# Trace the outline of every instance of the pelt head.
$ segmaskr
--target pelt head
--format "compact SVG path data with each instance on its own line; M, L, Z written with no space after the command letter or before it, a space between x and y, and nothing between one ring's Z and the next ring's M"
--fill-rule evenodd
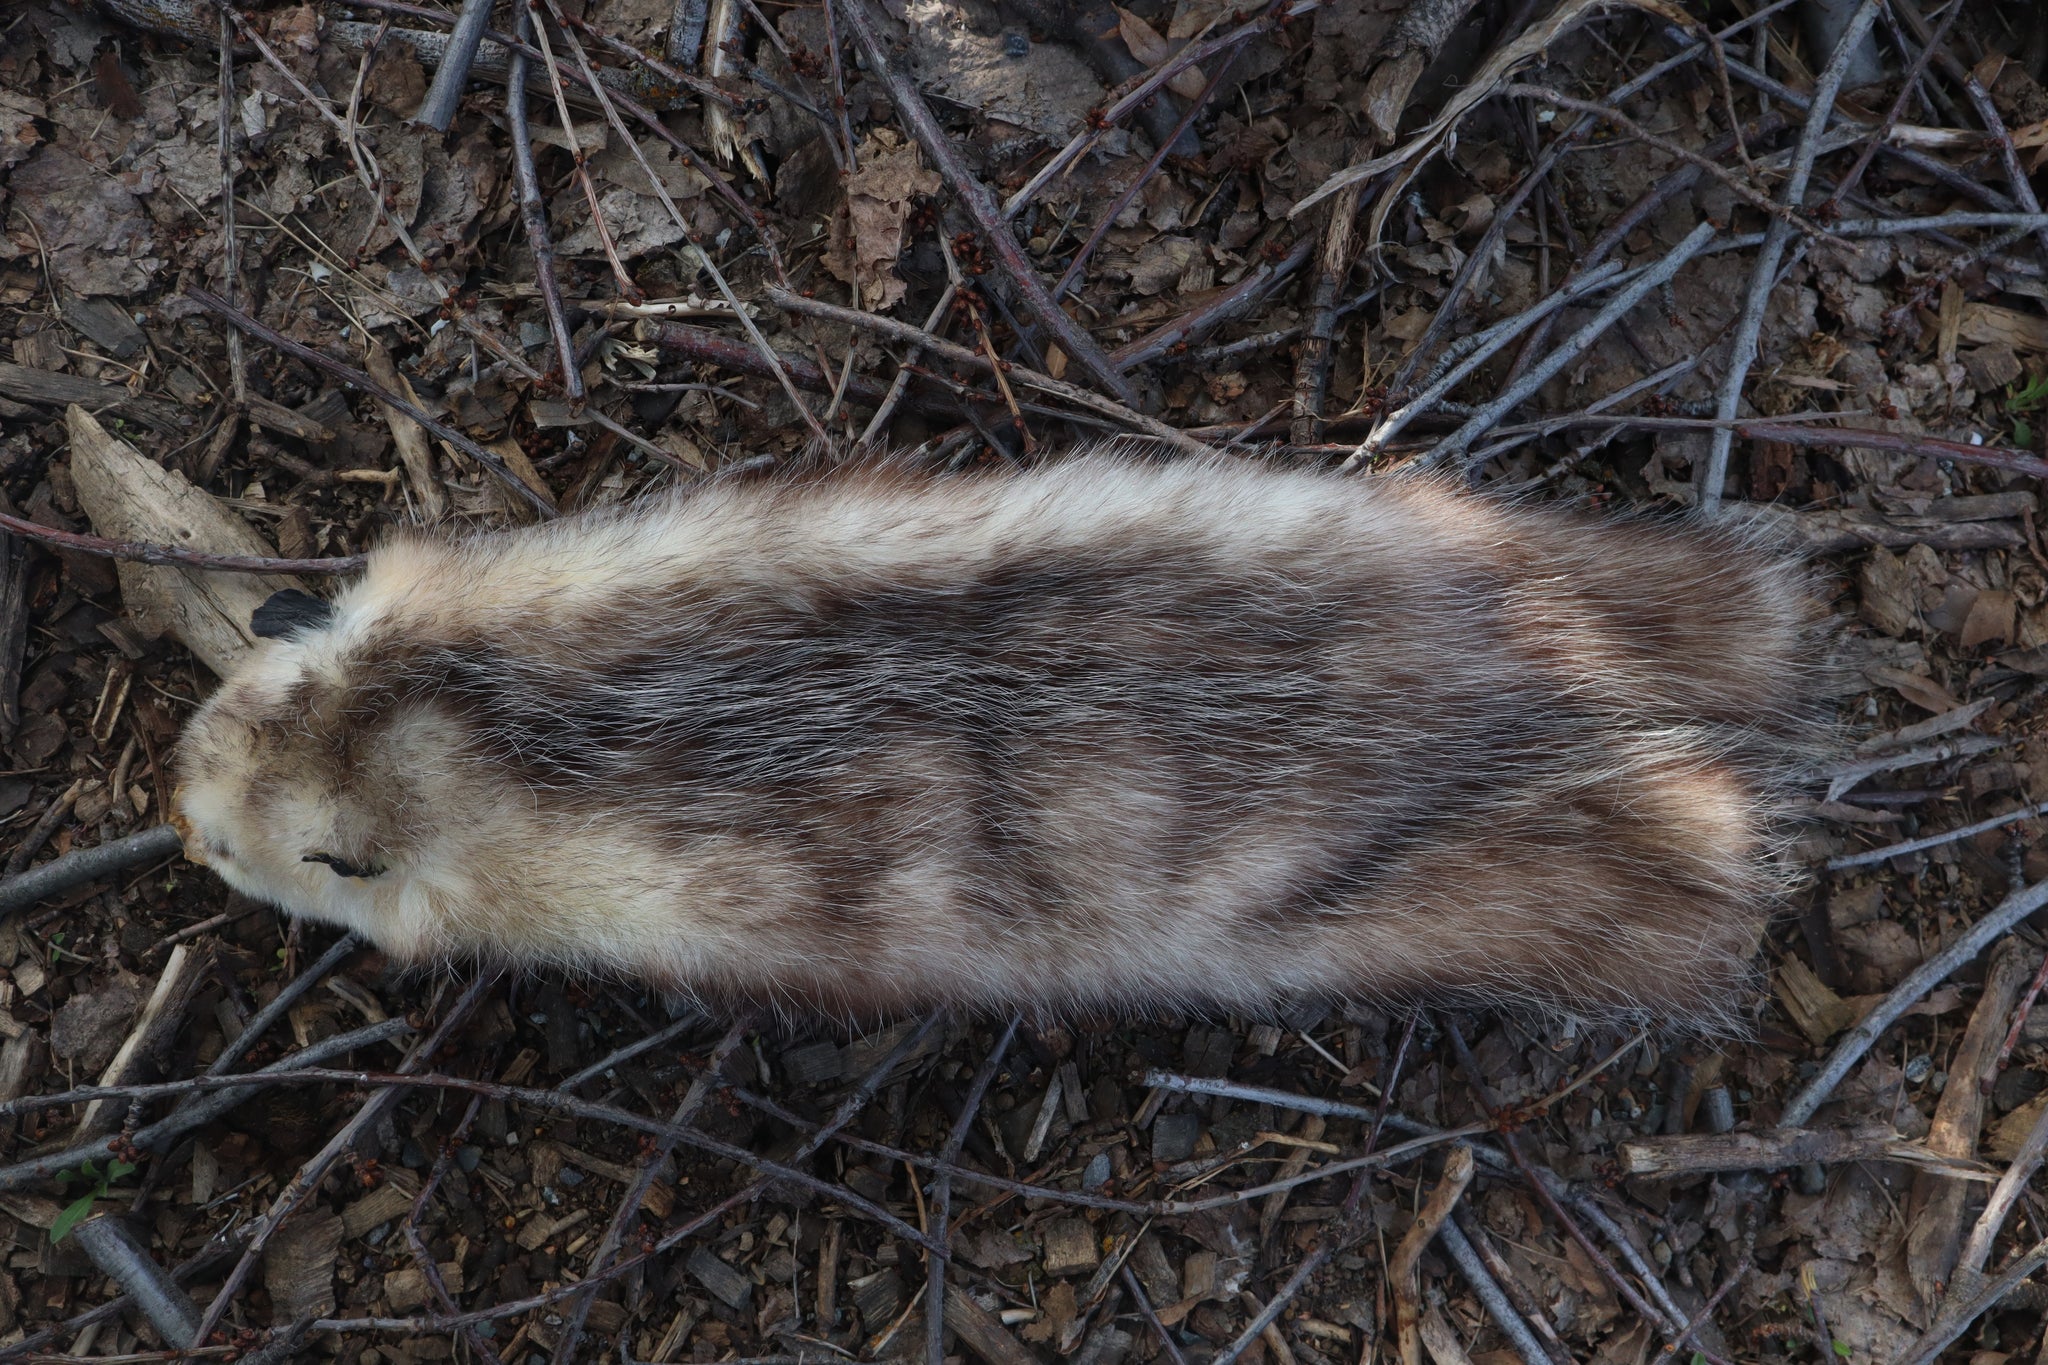
M247 661L197 712L180 742L172 816L190 859L208 867L242 893L298 914L353 929L395 955L412 959L430 954L435 936L413 874L435 835L427 810L406 795L440 756L433 753L434 720L427 706L368 696L338 668L348 631L333 607L302 592L279 592L256 613L252 627L262 639Z

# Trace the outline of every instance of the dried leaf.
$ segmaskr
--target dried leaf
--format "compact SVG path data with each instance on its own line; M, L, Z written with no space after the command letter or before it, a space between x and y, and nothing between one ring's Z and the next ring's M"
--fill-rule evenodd
M1148 68L1157 68L1178 52L1185 43L1168 41L1143 19L1120 7L1115 7L1118 16L1119 32L1133 57ZM1167 83L1168 89L1185 99L1197 98L1207 86L1207 79L1198 67L1191 66L1175 74Z
M824 265L836 278L859 287L863 306L874 311L887 310L902 298L908 287L892 270L903 248L906 224L918 196L936 193L941 183L939 175L922 167L917 149L883 129L870 135L859 151L860 170L848 181L846 201L834 221L832 238L824 257Z

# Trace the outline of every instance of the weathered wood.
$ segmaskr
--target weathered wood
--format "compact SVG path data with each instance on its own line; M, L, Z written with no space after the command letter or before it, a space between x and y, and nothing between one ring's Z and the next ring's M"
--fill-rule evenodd
M78 376L0 362L0 395L26 403L55 407L78 404L92 410L117 410L161 430L178 431L183 427L181 410L163 400L135 395L120 386L87 379Z
M246 404L247 417L252 424L269 431L289 436L308 444L326 444L335 440L336 434L331 428L304 414L251 393Z
M278 552L230 510L178 474L161 467L107 432L91 414L75 405L66 414L71 436L72 471L80 502L99 534L115 539L151 542L223 554L274 556ZM226 574L124 563L119 566L124 605L146 630L170 633L217 675L225 675L256 642L249 623L254 610L276 592L304 585L285 575Z
M1620 1143L1617 1153L1620 1169L1624 1175L1664 1177L1724 1171L1769 1170L1813 1163L1825 1164L1868 1159L1930 1159L1925 1148L1899 1136L1887 1124L1875 1123L1844 1129L1783 1128L1766 1130L1650 1137Z
M1949 1064L1949 1076L1923 1144L1931 1151L1946 1157L1967 1159L1975 1156L1988 1099L1985 1083L1990 1077L2015 1004L2039 962L2016 938L1999 945L1988 970L1985 986ZM1965 1205L1970 1192L1959 1182L1941 1179L1937 1172L1917 1172L1906 1202L1906 1258L1908 1274L1924 1304L1933 1308L1955 1269L1965 1229Z
M1009 1332L994 1315L982 1308L962 1289L945 1295L943 1311L944 1322L970 1351L989 1365L1040 1365L1038 1359Z

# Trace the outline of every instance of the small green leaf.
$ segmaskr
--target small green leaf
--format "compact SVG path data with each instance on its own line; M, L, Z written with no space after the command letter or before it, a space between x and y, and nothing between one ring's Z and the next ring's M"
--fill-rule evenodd
M53 1245L60 1242L81 1221L91 1212L100 1192L94 1191L83 1196L65 1208L52 1223L50 1230L50 1239Z
M116 1158L110 1162L106 1176L108 1181L118 1180L138 1169L135 1164Z
M1837 1339L1832 1341L1832 1348L1835 1354L1844 1359L1849 1359L1853 1351L1849 1344Z
M2022 419L2016 417L2013 422L2014 444L2025 447L2032 447L2034 440L2033 432L2029 423Z

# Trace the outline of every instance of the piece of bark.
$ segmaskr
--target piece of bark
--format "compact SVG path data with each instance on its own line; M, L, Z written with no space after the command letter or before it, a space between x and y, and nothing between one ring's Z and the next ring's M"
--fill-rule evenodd
M99 1079L102 1086L117 1086L136 1080L143 1060L158 1051L178 1025L204 962L201 955L182 943L169 953L155 986L127 1036ZM128 1108L125 1100L94 1100L86 1107L72 1140L83 1140L118 1127Z
M394 444L423 521L430 525L440 521L447 513L447 497L434 474L431 448L426 430L401 412L380 401L378 406L392 434ZM419 401L408 380L398 371L384 347L372 341L365 350L365 370L381 385L416 405Z
M246 414L251 424L268 431L289 436L310 445L319 445L334 442L336 434L331 428L304 414L252 393L246 402Z
M2017 998L2037 966L2025 945L2011 938L2000 945L1988 970L1985 986L1949 1066L1949 1076L1924 1143L1928 1150L1947 1157L1966 1159L1975 1157L1988 1098L1983 1082L1990 1077ZM1924 1305L1935 1306L1955 1267L1965 1228L1965 1204L1972 1192L1962 1182L1941 1178L1936 1172L1917 1172L1906 1202L1906 1259L1908 1273Z
M1803 513L1771 504L1731 504L1726 511L1734 518L1758 524L1797 541L1803 549L1817 553L1834 553L1876 546L1897 549L1919 544L1942 550L2014 549L2025 546L2024 530L2018 520L1995 520L1973 515L1979 508L1949 508L1948 503L1981 503L1981 498L1936 500L1921 515L1888 517L1873 509L1845 509Z
M288 1321L331 1315L335 1310L334 1277L343 1236L343 1220L330 1212L303 1212L284 1226L264 1250L264 1285L278 1309L279 1320Z
M98 534L116 540L157 543L220 554L274 556L278 552L230 510L178 474L161 467L109 433L90 413L75 405L66 413L71 445L71 467L78 498ZM216 675L225 676L257 641L249 624L254 611L276 592L305 585L291 576L217 573L124 563L118 569L127 612L152 633L171 633Z
M1027 1349L990 1313L972 1300L963 1288L955 1287L954 1291L945 1295L943 1313L945 1325L952 1329L966 1347L988 1365L1040 1365L1037 1357Z
M1865 1159L1926 1157L1925 1149L1902 1138L1885 1123L1875 1122L1837 1129L1784 1128L1764 1130L1648 1137L1622 1142L1616 1150L1623 1175L1665 1177L1724 1171L1771 1170L1812 1163L1826 1164Z
M1374 57L1361 105L1376 142L1387 147L1398 141L1399 124L1417 81L1442 49L1475 0L1412 0L1385 34Z
M93 410L116 409L154 428L170 433L183 430L182 412L174 405L157 399L138 396L119 386L71 375L0 362L0 395L21 402L56 407L79 404Z

